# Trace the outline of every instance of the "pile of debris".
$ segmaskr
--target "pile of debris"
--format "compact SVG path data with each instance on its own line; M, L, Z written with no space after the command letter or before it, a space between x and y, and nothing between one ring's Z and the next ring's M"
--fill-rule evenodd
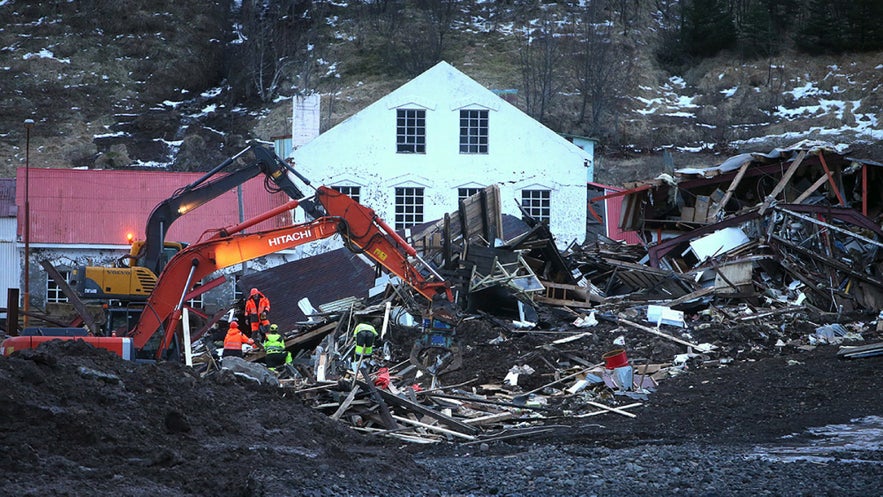
M695 367L717 367L741 360L823 345L844 345L840 357L853 359L883 354L883 345L845 346L880 334L883 319L875 320L883 299L883 267L879 250L883 236L877 219L883 206L876 163L846 158L825 144L804 143L767 154L742 154L706 170L681 170L623 190L622 229L638 231L645 245L626 245L601 236L594 242L560 251L547 227L525 215L523 224L499 212L499 192L492 186L460 204L460 210L412 232L412 245L453 285L460 311L455 327L439 330L433 327L432 307L394 281L370 299L346 299L346 306L326 307L286 333L286 344L295 354L294 365L278 381L315 409L364 432L420 443L451 441L474 443L552 430L552 425L598 415L631 417L663 379ZM381 345L369 362L352 364L353 326L366 320L381 322ZM277 381L275 377L237 365L243 374L259 381ZM205 375L214 370L215 361L205 353ZM261 360L260 351L234 363Z

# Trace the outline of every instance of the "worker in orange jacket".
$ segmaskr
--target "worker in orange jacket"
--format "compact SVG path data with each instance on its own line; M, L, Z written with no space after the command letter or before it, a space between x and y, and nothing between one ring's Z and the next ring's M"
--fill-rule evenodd
M224 344L223 357L243 357L242 345L245 344L254 345L255 341L247 336L239 329L238 322L234 320L230 322L228 330L224 340Z
M251 337L262 341L269 327L270 323L268 316L270 309L270 300L265 296L256 288L252 288L249 296L245 304L245 312L246 318L250 324L251 333Z

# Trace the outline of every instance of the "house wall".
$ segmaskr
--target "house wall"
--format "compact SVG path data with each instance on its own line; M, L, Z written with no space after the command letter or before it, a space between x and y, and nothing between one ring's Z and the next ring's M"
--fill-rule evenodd
M297 169L314 183L331 186L348 185L361 187L360 203L372 208L392 226L394 219L394 195L396 187L425 187L424 222L440 218L446 213L457 209L458 187L484 187L496 182L500 187L503 212L520 217L519 205L522 189L550 189L550 228L559 246L564 247L572 241L583 242L586 234L586 196L585 181L592 158L588 153L553 132L449 65L442 62L292 153ZM396 111L401 108L426 110L426 154L396 153ZM459 118L461 109L487 109L489 113L489 145L487 154L460 154L459 149Z
M37 310L47 309L47 293L49 277L40 264L40 260L47 260L60 271L69 271L80 265L107 267L113 267L120 257L128 253L128 247L89 248L64 246L36 247L32 245L30 251L29 283L30 287L30 308ZM205 293L203 297L204 311L211 314L222 308L230 307L234 300L233 278L229 278L227 283ZM247 272L257 272L298 259L302 256L291 251L286 251L256 259L247 263ZM216 276L242 273L242 264L237 265L220 271L208 279L212 279ZM24 288L23 273L16 271L15 275L22 274L20 288ZM16 255L23 261L23 250Z
M0 308L6 308L8 292L9 288L20 288L18 284L19 275L21 274L21 263L16 239L17 219L13 217L11 218L0 218ZM5 317L5 313L0 313L0 315Z

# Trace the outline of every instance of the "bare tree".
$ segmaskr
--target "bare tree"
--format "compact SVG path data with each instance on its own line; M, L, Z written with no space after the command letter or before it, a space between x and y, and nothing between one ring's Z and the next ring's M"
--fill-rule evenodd
M420 73L441 60L446 46L447 37L451 32L459 13L457 0L416 0L408 10L408 22L402 28L396 51L396 65L404 70L407 75L412 76Z
M532 29L528 27L522 39L519 54L524 91L526 112L536 119L542 122L553 104L563 83L559 73L563 59L562 48L558 32L552 18L549 14L544 13L539 21L539 27Z
M299 69L301 73L311 68L307 52L310 42L315 36L312 6L310 0L251 0L242 2L240 34L242 39L242 48L232 62L238 65L255 95L262 101L269 101L277 96L283 82Z
M588 131L592 134L600 134L603 118L616 103L627 76L630 58L625 57L624 50L614 42L617 29L613 18L606 16L614 10L604 2L597 1L588 3L582 12L578 23L574 23L572 67L575 82L581 98L577 122L584 123L590 117Z

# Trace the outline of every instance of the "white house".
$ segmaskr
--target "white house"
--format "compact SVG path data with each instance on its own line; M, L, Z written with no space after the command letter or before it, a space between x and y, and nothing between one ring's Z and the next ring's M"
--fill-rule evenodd
M493 183L500 186L503 213L521 216L519 204L535 218L547 222L560 248L574 241L582 243L586 236L587 196L586 181L592 179L592 155L541 124L447 63L441 62L341 123L296 149L291 154L298 170L312 182L337 188L375 210L380 217L399 230L438 218L457 209L458 201Z

